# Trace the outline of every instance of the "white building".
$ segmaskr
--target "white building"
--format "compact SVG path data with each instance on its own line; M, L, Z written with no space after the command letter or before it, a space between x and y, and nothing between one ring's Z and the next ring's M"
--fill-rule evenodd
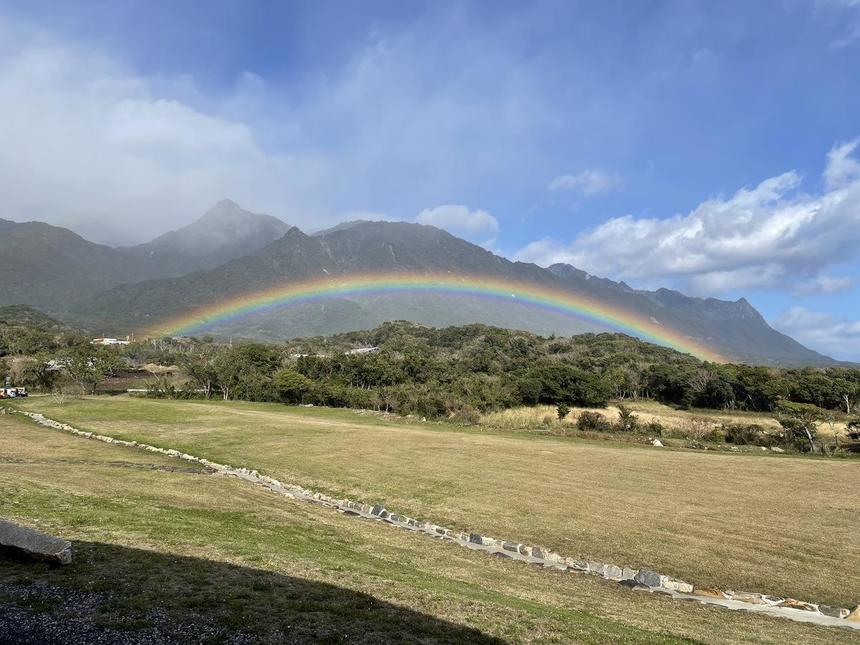
M130 344L130 340L128 336L125 340L109 337L100 337L98 338L94 338L91 342L91 344L98 345L126 345Z

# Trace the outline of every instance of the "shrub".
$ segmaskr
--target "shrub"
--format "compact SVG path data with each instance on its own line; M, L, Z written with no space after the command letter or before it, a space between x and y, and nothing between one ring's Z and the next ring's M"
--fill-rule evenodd
M757 424L722 424L721 429L725 436L725 442L737 445L769 445L771 442L763 427Z
M606 432L611 430L611 424L605 419L603 415L597 412L587 411L583 411L579 416L577 420L577 429L584 431L595 431Z
M168 399L173 399L177 398L177 389L174 383L168 378L164 376L158 376L152 381L145 382L146 392L147 398Z
M649 435L656 436L662 436L665 429L663 425L656 421L651 421L645 425L643 429L645 433Z
M481 414L476 409L469 405L463 405L462 407L452 412L449 416L449 420L454 423L467 426L476 425L480 423L481 419Z
M570 413L570 408L567 404L563 403L559 403L557 407L557 411L558 419L562 420Z
M698 417L693 417L685 420L681 428L678 430L678 434L687 438L697 440L708 440L714 438L714 427L713 422L706 418Z

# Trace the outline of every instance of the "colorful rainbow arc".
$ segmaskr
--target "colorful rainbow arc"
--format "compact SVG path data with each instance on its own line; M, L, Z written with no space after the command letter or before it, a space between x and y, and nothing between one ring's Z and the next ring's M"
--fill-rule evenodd
M528 283L486 277L442 274L384 273L318 278L278 286L222 300L164 321L148 331L148 336L187 335L200 332L213 326L259 312L295 305L347 297L433 293L484 298L492 300L510 302L573 316L662 345L714 362L726 362L725 358L705 345L643 316L620 308L607 305L585 295Z

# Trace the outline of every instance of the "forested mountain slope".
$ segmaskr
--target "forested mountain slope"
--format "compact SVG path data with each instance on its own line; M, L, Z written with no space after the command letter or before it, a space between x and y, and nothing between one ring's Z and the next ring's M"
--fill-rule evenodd
M255 252L209 270L179 277L119 286L102 293L72 311L72 320L81 324L109 325L118 333L150 329L159 322L196 309L270 288L296 284L315 278L377 274L390 275L433 274L464 275L517 282L587 297L628 311L707 346L731 359L766 364L826 364L832 361L772 329L745 299L734 302L688 297L670 290L640 291L606 279L596 278L567 265L555 265L547 269L529 263L513 262L431 226L398 222L366 222L358 221L310 236L293 227L281 238ZM435 326L444 326L477 322L547 334L566 335L606 329L600 325L577 317L474 296L443 293L392 293L342 297L268 310L212 326L207 332L217 335L276 340L370 328L388 320L402 319Z

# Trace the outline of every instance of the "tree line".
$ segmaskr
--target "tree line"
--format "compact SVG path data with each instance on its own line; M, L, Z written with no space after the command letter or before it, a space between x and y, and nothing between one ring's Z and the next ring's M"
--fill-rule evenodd
M210 338L155 339L116 347L93 346L82 335L0 324L0 376L10 375L16 384L50 390L60 381L71 381L90 393L111 376L149 364L179 367L183 378L152 378L150 388L156 396L187 396L375 409L427 417L468 416L487 411L540 403L601 408L610 400L649 398L683 408L727 409L772 412L787 402L853 415L860 399L860 368L790 368L711 363L621 334L584 334L572 337L547 337L477 324L439 329L392 321L369 331L300 339L281 344L251 342L225 345Z

